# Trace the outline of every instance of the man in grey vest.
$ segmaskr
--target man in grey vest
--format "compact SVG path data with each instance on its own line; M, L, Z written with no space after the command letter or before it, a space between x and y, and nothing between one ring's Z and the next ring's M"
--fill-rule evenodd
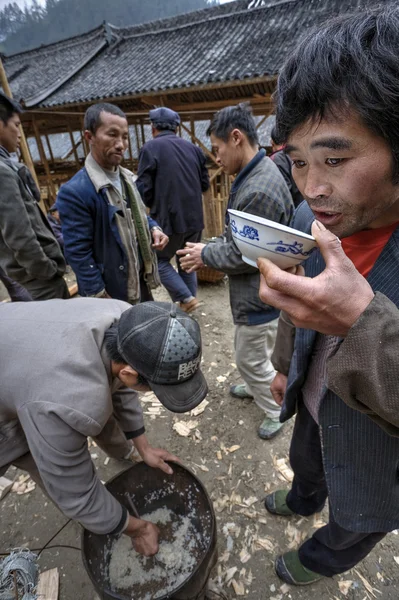
M264 258L257 261L264 279L259 292L263 301L282 309L276 346L272 361L278 372L271 388L277 401L282 405L282 422L297 414L289 458L295 475L291 490L278 490L265 497L266 510L277 515L310 515L320 511L329 499L329 523L318 530L296 550L282 554L276 561L276 573L289 584L303 585L353 569L388 532L399 528L399 414L398 409L399 353L399 114L396 106L399 95L399 7L392 5L372 12L356 14L325 25L304 39L280 72L276 97L278 132L293 163L293 176L305 200L295 212L293 227L314 235L320 247L295 274L282 271Z

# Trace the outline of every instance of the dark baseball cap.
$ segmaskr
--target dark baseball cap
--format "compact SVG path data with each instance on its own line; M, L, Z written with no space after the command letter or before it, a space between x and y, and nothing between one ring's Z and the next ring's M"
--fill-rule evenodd
M4 93L4 92L0 91L0 104L6 105L10 109L17 113L22 113L23 111L22 106L12 98L11 98Z
M149 117L151 122L156 123L170 123L176 125L180 125L180 117L178 113L168 108L164 107L160 107L152 110L149 113Z
M173 303L161 302L147 302L133 306L124 312L119 320L117 341L118 351L127 364L133 368L148 381L149 385L164 406L173 412L182 413L192 410L207 396L208 388L206 381L200 369L201 357L201 335L198 323Z

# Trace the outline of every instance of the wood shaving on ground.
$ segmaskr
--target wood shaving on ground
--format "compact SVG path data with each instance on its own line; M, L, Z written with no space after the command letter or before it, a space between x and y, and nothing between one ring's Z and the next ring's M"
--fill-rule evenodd
M191 434L192 430L197 428L198 424L198 421L176 421L173 426L173 430L175 430L179 435L183 437L187 437Z
M239 554L240 561L244 564L250 560L251 559L251 555L244 547Z
M190 412L190 415L195 417L203 413L208 405L209 405L209 401L205 399L205 400Z
M240 445L234 445L228 448L227 447L227 451L230 453L233 453L237 451L239 448L240 450Z
M204 465L200 465L195 463L192 463L194 466L198 468L204 472L209 472L209 468Z
M267 538L259 538L255 539L254 544L255 550L265 550L269 552L273 552L275 548L275 545Z
M294 477L294 474L291 468L288 466L286 458L279 458L279 459L275 456L273 456L273 464L275 468L282 477L282 481L292 482Z
M381 594L383 593L381 591L377 589L372 587L371 585L360 572L356 569L354 569L354 571L361 580L364 586L369 593L375 598L377 598L377 597L374 592L378 592L376 593Z
M224 376L220 376L222 375L218 376L217 377L216 379L218 383L223 383L225 382L227 378Z
M295 527L292 523L288 523L285 530L285 534L289 539L290 541L288 545L288 549L291 550L297 548L301 543L307 536L307 532L302 532Z
M284 594L288 593L290 590L290 586L286 584L284 584L280 587L280 592L281 590L282 594Z
M19 495L27 494L31 492L35 489L36 485L29 475L22 476L21 474L18 479L18 480L14 482L12 486L11 491Z
M234 579L232 579L232 586L236 595L239 596L244 596L245 594L245 590L244 585L242 581L238 581L238 582Z
M338 582L338 586L341 593L345 596L347 596L353 584L353 581L351 580L344 580Z
M394 560L399 566L399 557L394 556Z

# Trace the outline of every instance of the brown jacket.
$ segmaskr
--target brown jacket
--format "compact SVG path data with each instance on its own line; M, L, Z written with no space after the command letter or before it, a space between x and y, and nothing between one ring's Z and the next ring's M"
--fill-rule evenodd
M372 302L352 327L336 353L327 363L328 388L340 397L348 406L365 414L391 435L399 437L399 395L398 391L399 375L398 345L399 339L399 310L387 297L377 292ZM286 313L281 312L276 343L272 358L272 362L276 370L288 376L291 359L294 349L295 327Z

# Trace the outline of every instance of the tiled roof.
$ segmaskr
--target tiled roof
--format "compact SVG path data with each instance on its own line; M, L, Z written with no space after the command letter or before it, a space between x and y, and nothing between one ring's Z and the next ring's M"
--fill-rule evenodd
M106 98L150 93L266 76L274 76L299 39L308 29L334 15L352 11L364 6L376 7L376 0L240 0L172 18L128 28L116 28L112 26L102 26L84 35L6 58L4 62L13 92L17 98L23 98L28 106L52 106L93 101ZM381 5L391 0L380 0Z

